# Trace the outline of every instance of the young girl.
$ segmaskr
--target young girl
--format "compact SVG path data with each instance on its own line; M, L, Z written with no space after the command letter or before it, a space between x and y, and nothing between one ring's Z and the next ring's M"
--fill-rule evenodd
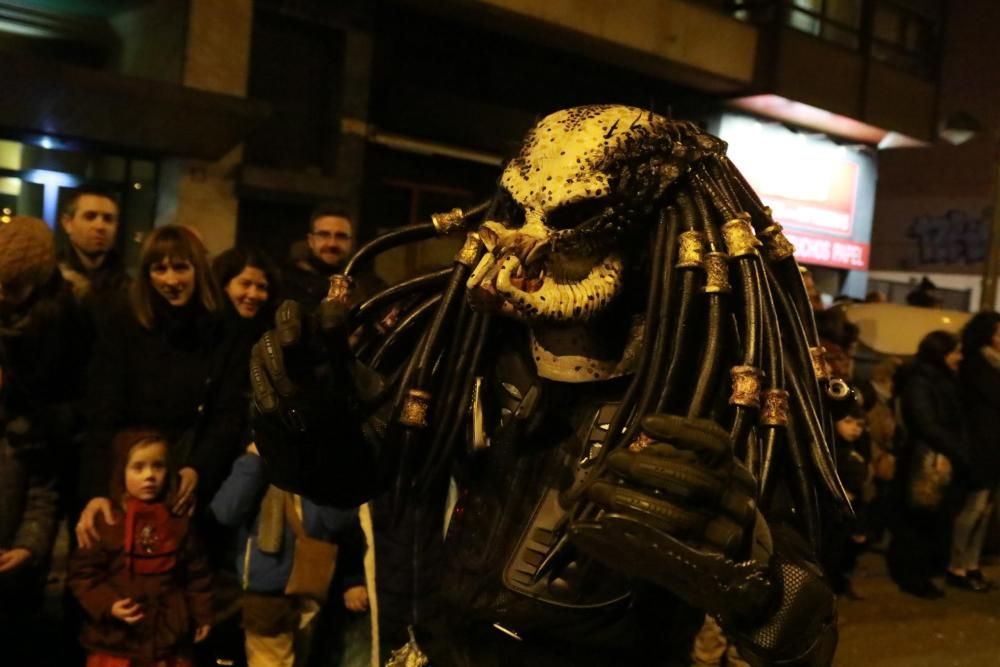
M112 496L121 504L110 525L100 515L95 523L99 538L91 547L79 549L71 558L68 585L88 616L81 634L81 642L88 653L87 667L127 667L139 663L153 667L191 667L190 647L208 636L211 619L211 585L209 564L191 533L188 517L171 513L175 474L168 465L168 446L163 435L149 431L127 431L114 438L113 451L116 461L111 482Z

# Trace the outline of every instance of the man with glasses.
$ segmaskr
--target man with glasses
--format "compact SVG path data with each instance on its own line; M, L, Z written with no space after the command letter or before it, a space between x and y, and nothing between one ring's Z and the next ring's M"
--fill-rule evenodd
M310 218L310 230L307 236L308 254L306 258L296 261L286 268L284 274L284 297L297 301L310 308L314 307L327 295L330 275L341 270L354 249L354 234L352 221L343 210L333 205L325 204L315 209Z

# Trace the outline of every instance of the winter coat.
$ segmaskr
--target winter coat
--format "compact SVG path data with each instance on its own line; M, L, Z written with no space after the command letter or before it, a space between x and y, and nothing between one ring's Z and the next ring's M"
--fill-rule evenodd
M957 377L945 368L917 360L899 378L903 423L905 430L905 452L912 453L917 445L923 444L946 457L957 470L968 471L971 461L968 440L968 432Z
M179 309L163 303L155 305L156 325L151 331L142 326L125 303L110 312L101 328L88 373L89 426L83 460L83 490L89 497L106 496L110 458L109 447L114 434L125 428L142 427L163 431L172 445L176 467L193 466L199 473L198 495L207 502L239 452L248 412L247 346L221 314L209 313L194 303Z
M261 501L268 486L261 457L246 453L235 461L232 471L210 504L210 511L221 524L239 529L236 568L245 590L260 593L282 593L291 571L294 555L295 535L288 521L284 522L283 546L278 553L265 553L257 547L256 542L259 526L259 513ZM363 541L357 511L320 506L302 497L301 502L303 528L308 536L328 542L352 546L359 539ZM338 554L337 577L344 590L364 583L363 551L341 549Z
M0 314L0 435L6 434L12 446L49 450L57 454L78 430L80 415L78 401L81 394L86 359L92 342L87 332L85 313L72 297L70 286L55 271L50 280L36 289L28 301L15 311Z
M975 487L993 489L1000 483L1000 370L988 361L980 350L967 350L963 359L959 373L964 407L969 426L971 469L971 482Z
M88 308L102 311L112 302L125 295L131 280L125 270L120 255L113 251L108 253L100 266L96 268L88 268L83 265L76 251L71 246L59 253L58 268L64 279L72 285L74 296Z
M157 660L189 652L195 629L212 623L210 564L191 531L187 517L173 517L175 532L182 536L175 566L169 571L159 574L137 574L129 569L125 555L125 518L119 511L115 525L107 525L100 514L97 519L98 544L90 549L79 549L71 556L67 584L87 615L80 642L87 651L143 660ZM128 597L141 605L145 617L135 625L129 625L111 616L110 611L114 602Z
M0 437L0 550L24 548L32 552L34 565L45 561L51 551L57 527L57 496L51 466L29 452L13 448L6 437Z

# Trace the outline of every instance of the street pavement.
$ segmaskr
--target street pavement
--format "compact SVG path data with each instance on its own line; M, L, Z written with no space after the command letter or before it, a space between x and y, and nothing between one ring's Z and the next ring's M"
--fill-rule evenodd
M934 581L947 592L942 600L927 601L900 592L887 576L882 555L868 552L861 560L852 581L855 590L864 600L845 599L839 602L840 642L834 667L1000 667L1000 589L989 593L968 592L944 586L941 579ZM1000 583L1000 566L994 565L983 568L987 577Z

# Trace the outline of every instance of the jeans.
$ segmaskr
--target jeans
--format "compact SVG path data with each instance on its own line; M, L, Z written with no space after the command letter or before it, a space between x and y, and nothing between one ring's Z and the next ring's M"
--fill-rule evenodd
M950 570L979 570L979 561L993 506L991 492L984 489L970 492L966 495L964 504L953 523L951 554L949 566Z

